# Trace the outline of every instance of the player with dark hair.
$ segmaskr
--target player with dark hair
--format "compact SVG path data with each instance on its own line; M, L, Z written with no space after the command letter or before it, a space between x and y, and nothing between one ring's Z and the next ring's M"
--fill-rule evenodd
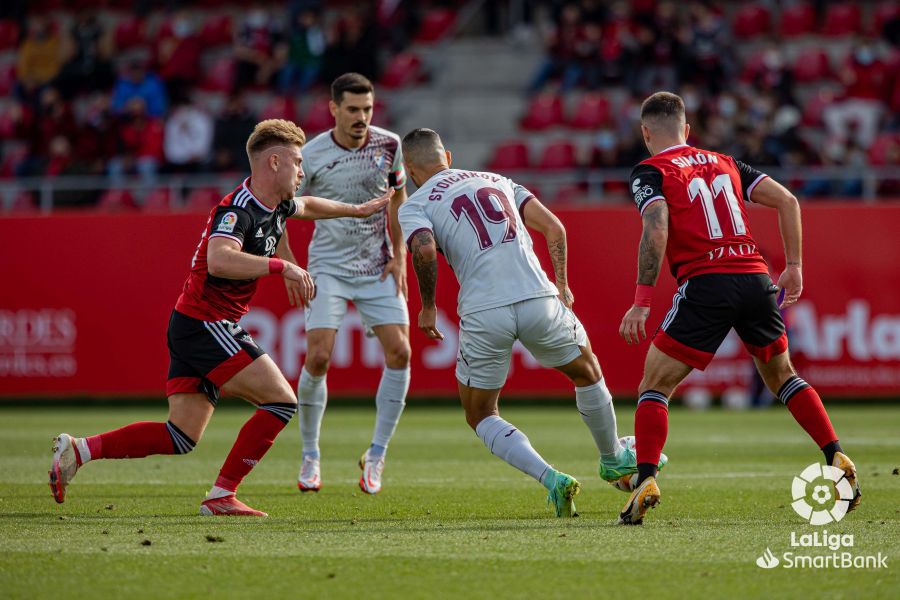
M307 351L298 384L299 422L303 448L297 486L301 492L318 491L322 485L319 436L327 401L326 376L339 328L352 300L368 335L377 337L384 351L385 365L375 397L376 415L372 440L359 460L361 490L372 495L380 492L387 448L402 415L410 380L409 318L406 302L406 253L397 219L397 210L405 200L405 173L398 135L370 124L374 107L374 86L365 76L348 72L332 82L330 109L336 125L310 141L305 148L303 192L329 197L352 206L392 189L396 191L387 208L363 220L340 219L317 223L309 248L308 267L316 282L317 296L305 305ZM278 254L287 261L296 262L286 241ZM292 282L286 282L292 305L300 304Z
M777 300L779 290L785 290L781 308L795 304L802 293L800 208L796 198L784 187L761 172L729 156L687 145L689 130L681 97L661 91L646 99L641 109L641 131L651 157L640 163L631 173L631 190L642 217L643 231L639 247L637 288L634 303L622 320L619 334L631 345L646 338L645 324L650 311L650 298L665 256L679 286L672 306L655 335L647 354L635 419L638 474L615 483L621 489L633 490L618 519L621 524L641 524L647 509L659 503L660 493L656 480L657 464L668 432L668 404L671 394L693 368L704 370L732 326L742 339L767 387L779 398L824 453L827 464L840 469L855 492L848 509L856 508L861 498L854 464L843 452L817 391L796 374L789 357L788 343ZM776 209L786 257L786 268L775 285L769 276L768 265L761 256L749 229L745 200Z
M257 124L246 145L252 174L212 210L191 263L191 271L169 320L167 337L170 357L167 390L169 409L168 422L139 422L98 435L75 438L63 432L55 438L49 484L57 503L64 502L68 484L88 460L138 458L156 454L187 454L200 440L222 392L246 399L259 408L241 430L213 486L200 507L200 515L266 515L241 503L234 495L239 484L271 447L276 437L296 411L296 397L275 363L238 324L257 288L257 279L273 273L297 283L299 293L306 302L316 295L311 275L296 265L272 257L285 230L285 218L322 219L341 217L365 218L385 208L390 194L357 206L310 196L293 198L302 181L301 148L305 142L304 132L290 121L272 119Z

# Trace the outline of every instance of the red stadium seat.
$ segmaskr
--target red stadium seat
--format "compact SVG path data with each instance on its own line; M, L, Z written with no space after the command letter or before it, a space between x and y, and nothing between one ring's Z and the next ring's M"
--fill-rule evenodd
M822 123L822 115L825 108L834 102L834 93L827 90L820 90L809 98L803 110L802 120L802 124L809 126L820 126Z
M823 35L837 37L851 35L861 31L861 11L859 6L855 3L844 2L844 3L829 4L825 16L822 31Z
M296 122L298 115L294 98L290 96L275 96L265 105L260 114L260 120L273 119L284 119Z
M391 116L385 102L380 97L376 97L373 106L373 112L371 124L376 126L385 127L389 126L391 121L390 116Z
M819 48L809 47L799 53L796 57L794 63L793 70L795 77L798 82L811 82L826 79L830 76L831 70L828 54Z
M530 165L528 145L521 141L510 141L501 144L495 147L493 156L488 165L489 170L502 172L528 169Z
M117 50L124 50L144 45L146 41L146 29L144 20L135 16L125 16L116 26L114 35L115 45Z
M205 213L209 211L222 200L223 194L216 188L206 187L204 188L198 188L192 191L187 198L184 207L185 210L191 212L201 212Z
M169 212L172 207L172 201L169 188L158 188L151 191L145 198L141 206L143 211L148 212Z
M527 109L527 111L521 121L522 128L527 130L538 131L546 129L553 126L561 125L564 123L562 98L554 94L541 94L533 99Z
M37 212L39 208L33 193L25 191L20 191L13 199L9 207L10 212L25 213L30 213Z
M329 103L329 97L321 97L314 100L299 124L308 135L313 134L317 134L334 126L334 119L330 112Z
M206 71L200 86L204 91L228 92L232 90L235 74L235 64L234 59L229 56L225 56L215 61Z
M882 133L875 139L868 152L869 160L870 164L874 166L893 165L900 165L900 135L893 133Z
M610 102L605 96L598 94L585 94L579 101L571 117L568 121L568 125L573 128L580 129L597 129L609 123L610 119Z
M811 33L815 27L816 21L815 11L812 5L808 3L798 3L785 7L782 12L780 28L780 34L784 37L795 37Z
M392 58L385 69L380 82L383 87L393 89L407 86L421 81L423 76L421 70L422 65L421 60L416 54L405 52L396 55Z
M870 33L875 36L880 36L886 23L900 15L900 4L894 1L890 1L877 5L874 9L872 15L872 23L870 29Z
M769 30L770 16L768 9L763 6L755 4L750 4L741 7L736 11L732 27L734 33L738 38L745 39L749 39L757 36Z
M0 21L0 51L16 48L18 44L19 32L18 24L14 21L5 19Z
M582 202L586 199L587 192L586 187L582 184L570 184L559 187L553 197L552 202L554 204L574 204Z
M200 32L200 37L204 45L207 49L213 47L230 44L233 39L233 21L231 15L225 13L216 15L212 15L204 22Z
M553 170L553 171L574 169L578 166L576 155L577 154L575 146L570 141L561 140L547 145L542 152L537 168L543 170Z
M104 192L99 199L97 206L98 210L106 212L122 212L136 210L137 206L132 193L127 190L115 189L111 189Z
M456 12L450 9L435 9L428 12L425 16L421 24L420 30L415 38L417 42L426 43L432 43L440 40L446 36L452 28L456 21Z
M16 67L14 62L7 62L0 65L0 95L5 96L10 95L15 86L16 80Z

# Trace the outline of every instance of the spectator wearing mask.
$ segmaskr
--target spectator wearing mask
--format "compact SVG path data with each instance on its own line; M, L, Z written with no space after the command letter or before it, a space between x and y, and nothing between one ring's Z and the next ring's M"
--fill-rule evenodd
M160 76L166 84L170 96L175 96L183 94L199 80L201 74L200 69L200 59L203 48L200 38L197 34L194 22L186 11L180 10L173 17L170 28L160 39L157 44L156 55Z
M204 111L189 102L178 103L165 121L163 149L168 171L172 172L187 173L199 172L208 160L212 148L213 136L213 122L211 117Z
M256 5L248 13L237 34L234 50L236 64L234 88L235 92L259 85L267 85L283 59L285 51L283 46L281 29L262 5Z
M876 46L872 40L864 39L855 47L840 74L841 81L844 86L843 99L827 107L823 113L823 119L830 135L834 140L842 144L851 138L851 124L855 125L854 141L862 148L868 148L876 137L880 120L884 111L884 102L890 81L890 73L886 64L879 58Z
M230 97L223 113L216 119L214 127L213 156L213 170L217 172L233 172L243 170L246 166L247 156L245 147L247 138L253 130L257 120L247 107L242 94L235 94Z
M109 39L93 12L84 11L78 15L70 31L66 53L68 58L59 75L56 85L65 97L71 97L81 92L110 89L115 81L115 75L111 61Z
M61 46L60 38L52 23L44 17L34 16L29 19L26 37L18 48L16 69L17 83L17 93L22 100L31 103L37 103L43 88L51 82L59 73L62 65Z
M319 15L315 10L307 9L297 14L295 27L288 40L287 61L279 76L279 88L283 94L305 91L317 82L322 66L322 62L327 43L325 33L319 22Z
M120 119L119 134L119 150L117 155L109 161L109 176L117 183L126 175L138 174L146 183L152 183L155 179L164 157L163 148L164 130L162 120L149 114L144 99L136 95L129 100Z
M168 102L165 87L161 79L155 74L148 72L144 61L135 58L126 65L113 90L112 108L115 115L123 114L129 106L135 106L130 102L136 98L142 99L146 116L154 118L162 117L166 111Z

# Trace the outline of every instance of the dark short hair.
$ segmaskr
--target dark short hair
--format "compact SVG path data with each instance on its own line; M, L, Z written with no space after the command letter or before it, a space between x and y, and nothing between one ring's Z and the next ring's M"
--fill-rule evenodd
M675 94L669 92L661 91L653 94L644 101L641 108L641 120L654 119L668 120L674 118L680 120L684 118L685 110L685 106L681 97Z
M358 73L345 73L334 80L331 85L331 93L332 99L336 104L340 104L343 99L344 93L361 94L374 93L374 87L371 81L364 76Z
M416 165L423 164L430 164L434 161L439 160L440 154L443 147L442 141L438 133L431 129L425 128L417 128L405 135L402 141L402 151L406 162Z

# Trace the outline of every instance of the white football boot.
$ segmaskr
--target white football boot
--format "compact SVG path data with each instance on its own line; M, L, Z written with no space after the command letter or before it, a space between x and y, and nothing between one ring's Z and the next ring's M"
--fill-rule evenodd
M49 485L54 498L57 503L64 503L67 487L75 475L79 467L77 462L75 446L75 438L66 433L62 433L53 439L53 460L49 474Z
M302 492L318 492L321 488L320 465L320 459L307 456L303 458L303 460L298 478L298 489Z
M362 472L359 482L360 489L366 493L374 495L381 491L382 487L382 475L385 463L383 455L378 457L369 457L368 450L365 451L358 462Z

